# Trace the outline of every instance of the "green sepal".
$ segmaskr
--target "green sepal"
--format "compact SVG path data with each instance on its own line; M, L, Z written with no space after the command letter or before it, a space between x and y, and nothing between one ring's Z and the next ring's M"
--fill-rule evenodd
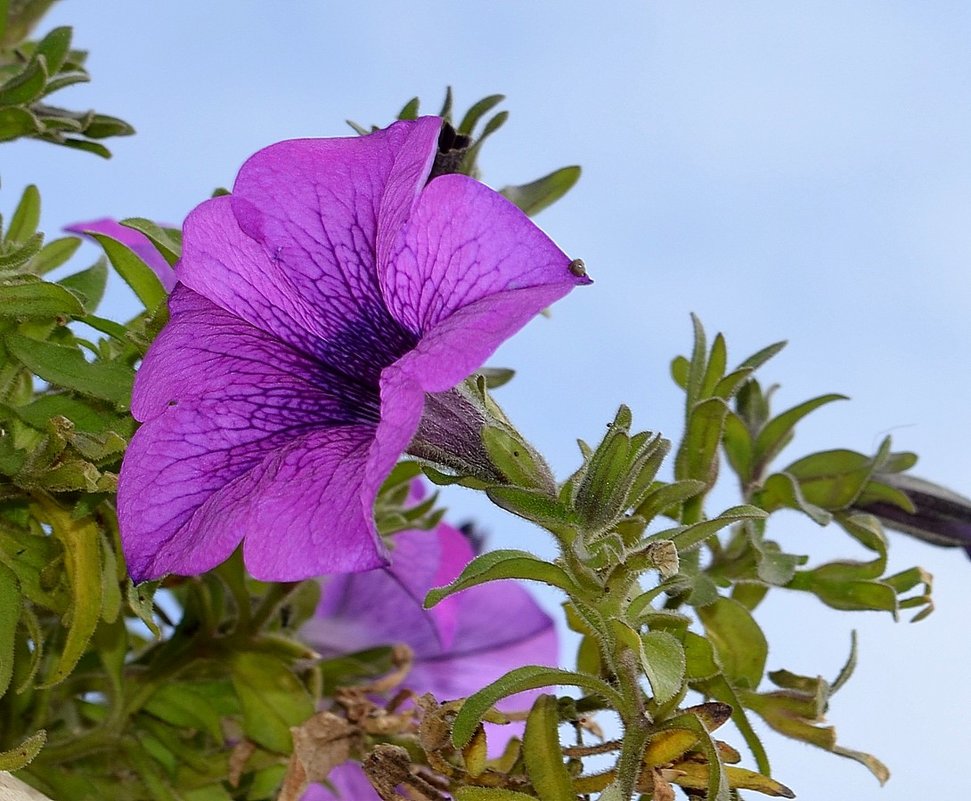
M478 556L471 561L457 578L444 587L432 589L427 593L424 603L425 608L431 608L445 598L462 590L491 581L505 579L515 579L541 582L561 589L569 595L580 591L564 570L527 552L519 550L498 550L488 552Z
M467 698L455 718L452 731L452 744L460 750L471 738L484 715L501 699L526 690L556 686L575 686L602 697L614 709L624 709L624 701L617 691L604 681L594 676L575 672L532 665L514 669Z
M456 130L460 134L471 135L474 129L481 118L493 108L504 100L505 96L500 94L496 94L485 97L471 106L462 119Z

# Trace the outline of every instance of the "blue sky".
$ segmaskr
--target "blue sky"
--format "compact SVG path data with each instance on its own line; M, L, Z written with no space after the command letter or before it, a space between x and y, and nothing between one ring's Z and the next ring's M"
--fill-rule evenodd
M581 163L585 174L572 194L537 220L571 255L583 258L596 282L565 300L500 350L494 361L520 373L499 399L562 477L576 465L575 438L595 439L622 401L632 406L637 424L676 436L681 427L681 399L668 377L669 358L689 348L689 311L698 313L710 331L724 331L735 360L779 338L791 344L763 373L764 383L780 383L779 408L833 390L854 398L819 412L801 428L791 455L837 446L869 451L889 432L897 447L922 454L918 472L971 495L969 436L971 306L971 6L962 2L655 2L584 3L567 1L441 3L309 2L71 0L57 4L45 25L72 24L80 47L89 49L93 84L65 92L59 102L98 108L133 122L140 134L114 143L111 162L30 142L4 146L2 209L8 213L24 183L41 186L46 230L97 216L143 216L176 223L217 186L229 186L242 161L262 146L288 137L345 135L345 118L382 125L416 93L433 112L450 83L461 108L492 92L505 92L511 121L483 150L484 179L497 186L526 181L565 164ZM841 615L793 594L770 600L759 613L774 645L768 666L833 677L844 660L852 626L860 633L860 665L855 679L835 697L829 716L845 745L878 753L895 774L884 791L857 765L766 734L776 776L806 798L880 799L942 796L953 792L971 697L967 617L971 564L960 554L896 537L893 568L922 564L935 574L938 611L916 627L874 614ZM454 518L477 516L492 533L494 546L533 542L543 551L542 535L488 508L469 493L449 493ZM781 517L774 535L794 550L805 544L827 558L845 552L843 537L792 517ZM124 287L114 285L104 311L124 316L135 308Z

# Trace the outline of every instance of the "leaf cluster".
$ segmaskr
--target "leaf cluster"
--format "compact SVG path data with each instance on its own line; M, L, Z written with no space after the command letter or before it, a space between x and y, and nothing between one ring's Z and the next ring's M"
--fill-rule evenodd
M18 37L26 36L29 27L18 13L24 4L15 4L8 10L6 2L0 4L0 128L0 142L28 137L92 153L107 158L112 154L100 141L115 136L128 136L135 130L121 119L92 111L77 112L49 104L48 98L62 88L91 80L85 68L87 52L71 48L72 32L69 27L57 27L37 41L23 41Z

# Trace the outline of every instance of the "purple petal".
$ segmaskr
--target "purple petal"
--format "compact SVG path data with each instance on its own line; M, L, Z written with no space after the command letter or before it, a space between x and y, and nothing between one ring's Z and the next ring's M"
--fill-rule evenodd
M170 320L149 349L136 376L132 407L133 415L142 422L153 419L177 403L204 398L219 398L230 404L245 405L239 416L249 415L253 429L265 431L300 426L351 423L375 423L378 418L378 397L280 340L243 321L182 284L169 297Z
M511 581L477 586L444 600L434 611L422 610L421 601L428 589L452 580L473 554L467 539L458 531L442 523L432 533L414 531L396 535L391 568L357 575L327 578L316 616L301 632L307 642L328 656L404 641L415 653L415 663L404 684L418 694L430 692L440 700L467 696L514 668L526 664L557 664L557 643L552 621L535 603L523 587ZM490 728L490 750L499 749L522 727L508 726ZM537 691L513 696L500 706L511 710L528 708ZM448 619L434 616L439 608L448 607ZM451 637L442 637L446 625Z
M571 273L569 258L515 205L479 182L462 175L444 175L428 184L405 228L398 232L385 260L380 264L382 288L389 309L398 321L417 334L427 335L453 314L504 292L545 287L551 303L578 285L591 283L589 278ZM521 311L505 310L519 318L512 330L517 330L536 313L535 303L524 301Z
M134 252L155 272L167 292L171 292L179 281L172 268L147 237L141 233L121 224L110 218L102 218L92 221L75 223L64 228L65 231L83 235L91 233L106 235L126 246Z
M322 653L333 655L399 642L409 644L418 659L441 652L454 639L457 603L448 599L430 611L423 608L424 596L430 588L451 581L471 558L471 550L461 535L456 539L448 527L440 526L434 531L410 531L395 535L390 568L349 576L334 576L326 579L316 617L304 628L303 637ZM452 572L442 582L443 570Z
M225 560L245 535L244 560L254 577L282 581L297 580L308 575L369 569L386 563L383 547L376 533L370 511L361 505L361 484L365 455L374 430L366 426L345 426L305 432L297 436L272 435L240 443L233 441L234 436L250 437L254 434L246 419L233 426L235 410L225 408L218 399L183 403L142 426L133 438L119 482L118 510L128 568L136 582L170 572L185 575L203 572ZM207 420L217 420L226 427L204 429Z
M337 798L341 801L381 801L379 797L358 763L347 762L332 769L328 776L328 781L334 786L334 793L321 784L310 785L301 797L301 801L332 801Z
M231 196L208 201L191 214L185 228L183 257L178 269L181 280L226 309L312 353L325 362L356 377L376 383L380 370L414 345L414 336L391 319L382 301L375 262L379 245L378 226L399 229L410 214L433 161L440 122L436 117L400 123L365 137L297 140L276 144L257 153L242 167Z

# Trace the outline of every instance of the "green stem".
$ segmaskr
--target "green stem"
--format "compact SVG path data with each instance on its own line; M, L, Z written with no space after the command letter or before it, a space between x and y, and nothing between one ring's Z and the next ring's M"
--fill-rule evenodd
M626 702L627 709L621 711L624 733L621 749L617 764L617 777L623 801L629 801L635 793L637 780L641 771L644 752L650 731L650 724L645 712L639 680L639 672L634 654L628 649L624 649L618 660L619 665L618 678L619 688Z

